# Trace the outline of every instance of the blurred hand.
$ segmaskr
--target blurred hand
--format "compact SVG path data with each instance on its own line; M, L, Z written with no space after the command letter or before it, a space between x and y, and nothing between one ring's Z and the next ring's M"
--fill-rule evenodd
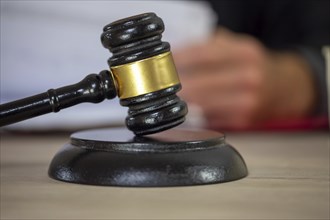
M313 107L315 99L315 91L309 67L299 55L292 53L277 53L268 51L262 44L252 37L234 33L224 29L220 29L206 42L173 52L174 58L183 88L179 95L187 102L201 107L210 128L215 129L246 129L259 125L265 121L302 118L309 114Z

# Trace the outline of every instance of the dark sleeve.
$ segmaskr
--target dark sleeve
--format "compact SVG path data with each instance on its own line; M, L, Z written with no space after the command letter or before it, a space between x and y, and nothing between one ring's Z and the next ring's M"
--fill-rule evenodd
M322 52L322 47L326 45L330 45L330 0L266 0L210 0L211 5L218 16L218 25L226 27L235 32L249 34L257 38L268 48L280 50L293 50L301 54L311 66L316 85L318 89L318 104L315 111L316 114L326 114L328 105L325 66L325 61Z

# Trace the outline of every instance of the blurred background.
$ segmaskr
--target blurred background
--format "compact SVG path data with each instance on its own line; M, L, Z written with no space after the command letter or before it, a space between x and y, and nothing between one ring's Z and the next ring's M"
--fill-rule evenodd
M100 37L103 27L109 23L126 17L146 12L154 12L164 20L166 30L163 35L163 40L170 42L172 48L177 48L194 41L205 39L211 32L216 24L216 17L208 3L196 1L189 2L183 1L41 1L1 1L1 104L10 101L43 92L51 88L56 88L78 82L86 75L90 73L97 73L104 69L108 69L107 60L111 55L101 44ZM128 109L119 105L119 100L106 100L99 104L83 104L63 110L59 113L45 115L9 126L9 128L33 130L72 129L87 127L115 125L123 125Z
M3 103L78 82L88 74L108 69L107 60L112 54L101 46L100 37L104 25L119 19L146 12L154 12L163 19L165 26L163 40L170 42L183 87L180 96L189 103L189 113L184 126L206 127L217 130L301 130L328 129L328 100L325 69L325 60L321 50L329 44L330 35L329 31L330 19L328 11L330 1L325 0L283 1L241 1L211 0L209 1L1 1L1 103ZM49 114L8 126L7 129L34 130L68 130L104 126L122 126L128 110L119 105L119 99L113 99L96 105L88 103L66 109L57 114Z

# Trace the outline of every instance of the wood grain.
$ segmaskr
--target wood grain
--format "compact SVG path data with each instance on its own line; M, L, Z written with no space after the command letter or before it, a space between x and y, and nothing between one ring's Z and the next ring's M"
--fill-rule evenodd
M314 133L239 133L227 135L227 141L235 147L243 156L248 166L249 176L241 180L222 184L186 187L138 188L114 187L101 187L64 183L50 179L47 175L48 166L53 156L69 139L69 134L51 135L1 134L1 219L329 219L329 138L327 133L316 132Z

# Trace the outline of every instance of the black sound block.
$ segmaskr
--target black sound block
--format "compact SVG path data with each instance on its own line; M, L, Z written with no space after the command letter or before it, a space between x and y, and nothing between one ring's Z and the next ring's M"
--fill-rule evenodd
M225 136L217 132L206 130L173 129L147 136L136 136L128 130L122 129L97 129L83 131L72 134L70 139L70 143L66 144L55 156L52 161L49 168L49 176L58 180L75 183L97 185L120 186L142 186L146 187L165 186L181 186L206 184L226 182L236 180L247 176L247 167L242 157L235 149L225 142Z

